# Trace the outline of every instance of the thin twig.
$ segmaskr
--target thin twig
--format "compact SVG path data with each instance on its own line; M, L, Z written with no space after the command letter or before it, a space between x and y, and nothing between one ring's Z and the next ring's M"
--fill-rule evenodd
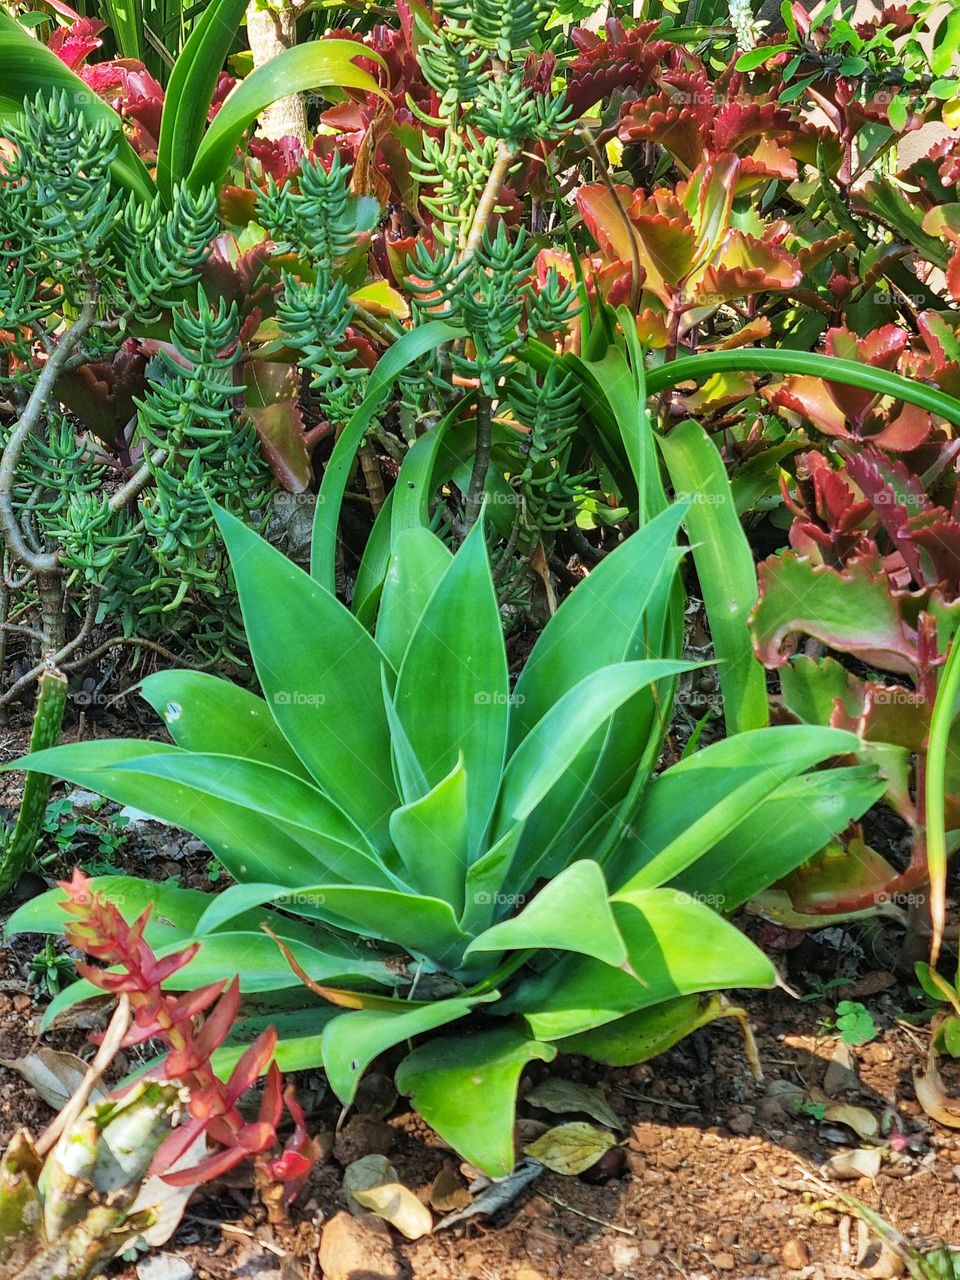
M607 1229L635 1238L637 1234L634 1229L623 1227L604 1219L589 1214L541 1190L539 1194L564 1210Z
M95 290L90 288L78 319L62 336L47 360L29 397L24 411L14 425L0 461L0 528L13 557L37 573L56 571L58 561L56 553L36 553L28 546L13 507L13 494L19 460L27 440L37 428L59 378L70 366L72 353L95 319L97 298Z
M130 1026L131 1016L128 994L122 993L96 1055L92 1061L80 1085L68 1103L42 1134L35 1145L36 1154L43 1156L53 1147L63 1132L74 1122L84 1109L94 1088L113 1060Z

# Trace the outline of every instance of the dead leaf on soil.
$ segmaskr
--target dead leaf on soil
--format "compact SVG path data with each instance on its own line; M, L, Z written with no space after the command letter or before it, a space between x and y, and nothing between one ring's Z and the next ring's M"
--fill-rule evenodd
M879 1174L882 1158L879 1150L856 1149L852 1151L839 1153L831 1157L822 1168L826 1176L841 1180L851 1180L866 1177L873 1179Z
M88 1064L72 1053L54 1050L42 1046L18 1059L0 1058L0 1065L17 1072L34 1088L45 1103L56 1111L60 1111L77 1091L86 1076ZM90 1101L98 1101L107 1096L102 1089L95 1087L90 1096Z
M571 1122L551 1129L541 1137L525 1148L526 1154L532 1156L554 1172L571 1176L582 1173L594 1165L606 1152L616 1145L616 1139L607 1131L585 1122Z
M391 1224L408 1239L417 1239L433 1230L433 1219L429 1210L410 1189L400 1183L395 1169L383 1155L369 1155L351 1163L345 1170L343 1183L351 1209L356 1205Z
M840 1102L836 1102L825 1105L823 1117L825 1121L844 1125L865 1140L880 1140L880 1129L879 1120L866 1108Z
M914 1085L916 1098L927 1115L947 1127L960 1128L960 1100L951 1097L946 1093L937 1065L937 1056L931 1041L925 1073L914 1071Z
M512 1173L505 1178L491 1183L476 1197L471 1204L446 1216L436 1224L435 1230L454 1225L476 1215L491 1216L510 1205L527 1186L542 1174L544 1166L538 1160L529 1159L519 1163Z
M457 1171L451 1162L446 1161L432 1183L429 1194L429 1200L432 1207L439 1212L446 1213L463 1208L471 1203L473 1198Z
M623 1130L623 1122L612 1109L600 1089L583 1085L559 1077L549 1077L525 1094L525 1101L534 1106L559 1114L580 1112L590 1116L601 1124L613 1129Z

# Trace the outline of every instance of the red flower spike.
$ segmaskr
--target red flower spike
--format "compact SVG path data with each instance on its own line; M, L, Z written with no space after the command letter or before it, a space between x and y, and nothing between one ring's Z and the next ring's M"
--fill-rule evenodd
M180 995L164 994L161 983L192 960L201 944L193 944L159 959L145 938L150 908L129 925L114 905L95 893L82 873L76 872L70 882L63 884L70 939L93 958L117 972L82 963L77 969L103 990L128 994L134 1019L124 1043L135 1044L153 1036L164 1040L170 1050L161 1067L164 1078L182 1082L186 1089L188 1118L162 1145L150 1167L173 1185L191 1185L209 1181L253 1156L262 1176L284 1182L283 1202L289 1202L310 1169L312 1149L301 1114L289 1091L286 1095L296 1127L292 1140L278 1157L268 1155L277 1145L276 1127L282 1117L285 1094L281 1074L271 1062L278 1038L271 1026L243 1053L226 1084L215 1075L209 1059L228 1035L239 1010L239 982L216 983ZM190 1169L171 1174L162 1173L178 1160L202 1132L224 1148ZM257 1120L248 1123L235 1106L238 1100L270 1066Z
M276 1046L277 1034L274 1028L270 1025L245 1052L236 1064L226 1087L226 1098L228 1105L233 1105L243 1093L252 1086L263 1072L273 1056Z

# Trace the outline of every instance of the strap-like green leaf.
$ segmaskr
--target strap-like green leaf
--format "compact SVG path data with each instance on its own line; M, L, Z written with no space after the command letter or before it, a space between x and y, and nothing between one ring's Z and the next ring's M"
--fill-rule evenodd
M747 619L757 597L757 578L752 552L736 511L725 465L713 441L696 421L685 421L658 439L677 497L688 502L685 518L719 667L719 675L727 732L731 734L767 726L769 715L764 668L754 654Z
M483 837L496 801L507 744L509 683L499 607L490 572L482 523L477 521L429 601L409 644L398 677L395 701L397 713L431 787L450 774L462 754L466 777L468 809L468 847L471 860L480 855Z
M888 783L872 767L867 765L832 769L801 775L780 786L727 835L672 881L672 886L707 898L718 911L727 914L787 875L820 850L882 797Z
M750 731L716 743L667 770L650 784L632 826L635 833L624 842L615 866L628 877L623 891L653 887L673 879L747 818L754 808L791 778L833 756L856 753L861 743L855 735L836 729L807 726L786 726ZM608 867L608 880L617 883L617 872Z
M283 554L222 509L214 510L230 555L251 653L268 705L284 737L325 792L357 823L373 846L384 849L388 840L388 817L400 801L394 786L386 713L381 692L382 655L370 635L342 604Z
M398 1067L395 1078L398 1091L411 1096L413 1105L426 1122L465 1159L491 1177L503 1177L510 1173L515 1163L514 1131L516 1099L520 1076L530 1060L550 1061L557 1055L554 1047L532 1040L520 1030L507 1026L469 1037L448 1036L432 1040L412 1051Z
M448 901L458 916L463 910L464 884L468 859L468 820L466 772L461 757L452 771L424 796L412 803L394 811L390 820L390 832L408 882L419 891Z
M154 742L127 740L107 740L64 745L20 759L14 766L52 774L103 794L121 805L129 805L171 825L184 826L206 843L235 879L271 880L291 887L303 882L305 869L313 867L313 875L322 875L323 864L315 859L304 841L296 838L295 829L267 818L245 806L220 800L188 784L132 771L128 766L143 758L177 753L179 749Z
M741 371L759 374L808 375L859 388L917 405L944 418L956 426L960 426L960 400L917 380L906 378L890 371L849 360L803 351L756 348L708 352L675 360L649 372L646 389L651 396L690 380L701 381L717 372Z
M362 89L365 93L385 97L374 78L355 64L353 59L361 56L382 62L375 50L359 47L356 42L338 39L323 39L286 49L250 74L229 94L206 131L189 168L188 183L196 191L207 185L218 186L231 161L244 132L268 105L287 95L330 87Z
M502 835L515 823L527 817L563 775L581 743L588 739L629 698L655 681L693 669L699 664L661 660L616 663L592 672L566 693L541 719L512 756L504 773L495 828L496 837ZM557 822L562 821L564 814L557 814Z
M400 670L407 647L427 604L453 560L453 556L443 542L427 528L403 529L393 540L394 551L390 559L382 591L376 629L377 644L395 670Z
M337 530L343 498L357 451L368 428L397 377L411 364L427 353L446 343L464 336L463 331L440 321L430 321L407 332L381 357L370 377L364 399L340 435L326 466L316 505L311 545L311 575L331 592L335 591Z
M204 132L215 88L226 57L236 37L247 0L212 0L198 19L173 68L165 93L158 144L156 173L157 185L165 201L170 204L176 183L186 178L196 157Z
M448 971L457 969L469 939L460 929L450 905L436 898L419 897L388 889L332 884L306 884L301 883L292 894L289 887L267 883L229 886L207 909L198 926L198 932L217 929L237 914L262 904L278 902L288 910L298 912L307 907L321 914L340 928L346 923L368 936L397 944L413 955L425 956Z
M281 733L266 703L250 691L204 672L172 669L155 672L139 685L140 694L161 717L175 743L185 750L244 757L272 765L309 781L310 776Z
M608 965L624 968L628 963L627 949L609 903L607 886L601 869L595 862L583 860L573 864L550 881L519 914L488 929L472 942L466 953L532 949L558 949L590 956Z

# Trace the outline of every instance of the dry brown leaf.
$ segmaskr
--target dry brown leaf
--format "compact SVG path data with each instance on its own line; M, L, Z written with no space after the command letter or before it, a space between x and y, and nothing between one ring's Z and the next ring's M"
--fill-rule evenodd
M831 1157L822 1168L826 1176L841 1180L851 1180L863 1177L876 1178L880 1170L882 1159L879 1149L868 1150L860 1148L852 1151L839 1153Z
M914 1086L916 1098L926 1114L947 1127L960 1128L960 1100L951 1097L946 1093L937 1065L937 1056L931 1041L925 1073L914 1071Z
M845 1125L861 1138L868 1140L874 1139L879 1140L880 1128L878 1118L865 1108L841 1102L826 1104L824 1111L824 1120Z
M57 1111L61 1110L77 1091L86 1076L88 1065L75 1054L55 1050L41 1046L25 1056L15 1059L0 1058L0 1064L20 1074L37 1092L46 1104ZM103 1090L95 1087L90 1096L91 1100L99 1100L107 1096Z
M525 1152L553 1171L566 1175L578 1175L593 1166L609 1150L616 1145L616 1140L609 1132L587 1122L571 1122L553 1128L525 1148Z
M438 1212L447 1213L464 1207L472 1202L472 1197L459 1174L450 1161L444 1164L432 1183L429 1194L430 1205Z
M365 1190L356 1190L351 1193L357 1203L392 1225L408 1239L415 1240L430 1232L433 1227L433 1219L430 1211L410 1189L396 1181L371 1187Z
M612 1109L600 1089L586 1086L558 1077L549 1077L526 1093L525 1100L532 1105L556 1113L570 1113L581 1112L612 1129L624 1129L623 1122Z

